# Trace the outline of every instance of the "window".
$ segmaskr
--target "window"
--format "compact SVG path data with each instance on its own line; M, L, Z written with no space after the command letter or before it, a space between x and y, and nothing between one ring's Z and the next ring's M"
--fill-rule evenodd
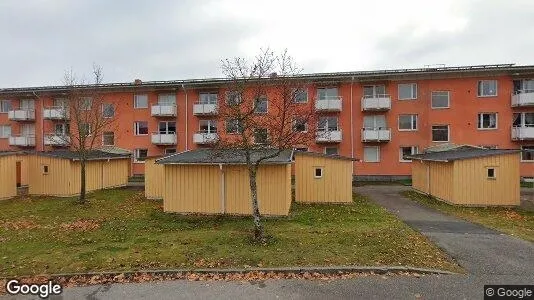
M324 150L325 155L338 155L338 148L336 147L325 147Z
M380 160L380 148L377 146L366 146L368 147L364 147L364 162L379 162Z
M9 125L0 125L0 138L9 138L9 137L11 134L11 126Z
M265 128L258 128L254 129L254 142L257 144L267 144L268 142L268 130Z
M226 132L229 134L239 134L243 132L243 126L240 121L241 120L235 119L231 119L226 122Z
M513 81L514 89L514 94L527 93L533 93L534 91L534 79L523 79L521 80L515 80Z
M91 135L92 131L91 128L91 124L85 123L81 123L80 126L79 131L82 136L87 136Z
M302 119L295 119L293 123L293 130L296 132L306 132L308 131L307 124L306 120Z
M304 103L308 102L308 93L306 89L295 89L293 96L293 102L296 103Z
M514 113L513 116L513 127L534 127L534 112L530 113L525 112L523 113Z
M8 113L11 109L11 101L9 100L0 100L0 113Z
M416 146L402 146L404 147L400 147L400 154L399 161L402 162L411 162L411 160L406 158L406 156L413 155L418 153L418 147Z
M445 108L449 108L450 92L448 91L433 91L431 94L431 107L434 109Z
M369 86L364 86L363 88L364 98L376 98L385 96L386 92L385 87L385 85L371 85Z
M70 134L70 125L67 123L56 123L54 127L54 132L56 135L63 136Z
M134 152L134 163L144 163L148 155L148 149L135 149Z
M174 154L177 152L176 148L168 148L164 150L164 153L165 155Z
M338 125L338 118L336 117L322 117L319 119L318 130L318 131L323 132L337 131L339 130Z
M318 88L317 91L317 97L319 101L324 100L328 100L339 99L338 93L338 89L337 87L333 87L331 88Z
M162 106L175 106L176 104L176 95L174 94L159 94L158 97L158 104Z
M398 99L401 100L413 100L417 98L417 84L415 83L409 83L407 84L399 84L398 87Z
M114 132L103 132L103 136L102 134L103 140L103 146L113 146L114 144Z
M199 123L199 129L200 133L217 133L217 124L216 120L200 120Z
M295 151L302 152L307 152L308 150L308 148L304 147L298 147L294 149Z
M103 117L106 118L110 118L114 117L115 109L114 110L114 105L110 103L105 103L102 105L102 109Z
M521 161L526 162L530 162L534 161L534 145L529 145L531 146L521 146L522 153L521 154Z
M158 128L159 130L159 134L175 134L176 132L176 122L174 121L160 121L159 124Z
M498 146L496 145L476 145L479 147L486 149L498 149Z
M482 80L478 82L478 97L490 97L497 96L497 81L495 80Z
M321 167L315 167L314 170L314 178L322 178L323 174L323 168Z
M257 113L263 114L267 113L268 107L268 100L266 96L263 96L256 98L254 102L254 112Z
M385 115L366 115L368 116L364 116L363 124L363 128L367 130L372 130L385 129L387 128Z
M227 92L227 104L230 105L239 105L242 101L241 93L237 91L230 91L232 92Z
M50 174L49 173L49 165L42 165L42 171L44 175Z
M92 101L94 100L90 97L82 97L80 100L80 110L91 110L92 106Z
M496 171L494 167L489 167L485 170L487 170L487 178L490 179L496 179L496 174L495 170Z
M218 93L204 92L199 94L199 103L202 104L217 104Z
M148 122L144 121L138 121L134 123L134 134L137 135L147 135L148 133Z
M26 110L31 111L35 110L35 101L32 99L21 99L20 102L20 109L22 110Z
M148 95L146 94L138 94L134 95L134 108L148 108Z
M68 100L64 98L55 98L54 101L53 99L54 107L61 108L67 108L68 106Z
M412 131L417 130L417 127L418 115L414 114L409 114L405 115L399 115L398 122L398 127L399 131Z
M478 129L497 129L497 114L495 113L479 113L478 116Z
M432 141L435 142L448 142L449 140L449 125L432 125Z

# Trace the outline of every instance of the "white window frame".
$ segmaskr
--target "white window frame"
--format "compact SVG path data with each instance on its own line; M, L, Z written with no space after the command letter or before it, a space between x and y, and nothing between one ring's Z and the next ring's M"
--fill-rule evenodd
M148 123L147 121L134 121L134 135L137 136L145 136L149 134L149 130ZM139 127L138 123L146 123L147 127L147 133L145 134L139 134ZM158 133L159 131L159 123L158 125Z
M114 107L113 103L103 103L102 106L102 117L107 119L111 119L115 117L115 105ZM112 112L113 112L111 116L106 116L105 113L105 108L106 106L110 106L112 108Z
M416 100L418 96L418 88L417 83L399 83L398 86L398 100L402 101L409 100ZM401 92L400 94L401 87L405 87L410 86L412 96L409 98L401 98ZM414 92L415 89L415 94Z
M11 109L12 111L12 102L11 100L3 99L1 100L0 101L0 113L4 113L7 114ZM2 110L2 107L7 107L7 110Z
M93 103L93 99L90 97L81 97L80 100L80 105L79 109L87 111L92 109Z
M255 144L264 145L269 143L269 132L267 128L254 128L253 130L253 134L254 142ZM264 130L266 134L265 142L257 142L256 139L256 131L258 131L259 130Z
M149 99L148 94L135 94L134 97L134 109L145 109L149 107ZM138 97L140 97L142 96L146 97L146 106L138 106Z
M478 113L477 118L477 129L480 130L497 130L498 128L498 113L494 112L484 112L482 113ZM481 127L478 125L482 125L483 127L483 115L495 115L495 127L493 128L489 128Z
M442 91L432 91L431 94L431 108L434 109L449 109L450 107L450 91L446 91L440 90ZM434 101L433 103L434 98L434 94L438 94L436 93L446 93L447 95L447 106L442 107L438 106L434 106Z
M487 98L498 97L498 80L489 79L487 80L479 80L477 83L477 97L482 98ZM480 94L481 91L482 90L483 93L483 88L481 89L480 86L482 84L486 82L495 82L495 94L493 95L486 95Z
M241 92L237 91L227 91L226 94L226 104L230 106L240 105L243 101L243 96ZM238 101L230 101L231 98L234 100L236 97Z
M308 131L308 122L306 120L303 121L306 121L303 125L304 125L305 129L302 131L300 131L296 130L296 126L298 121L302 121L302 119L295 118L293 121L293 131L296 132L303 133L307 133Z
M217 120L211 119L201 119L203 120L199 120L199 127L198 132L201 133L217 133L218 128ZM201 127L203 122L205 122L207 123L208 131L202 131Z
M199 92L199 104L209 104L213 105L214 104L216 105L218 101L218 92ZM207 97L208 101L206 102L201 99L203 99L202 95L206 95L204 96ZM214 95L215 97L215 101L212 101L212 96Z
M523 153L521 153L521 160L520 160L521 162L534 163L534 159L531 160L527 160L523 159ZM519 148L522 150L526 147L532 147L533 152L534 150L534 144L532 145L523 145ZM534 158L534 156L532 157Z
M399 114L398 119L398 123L397 121L398 127L398 131L417 131L418 129L418 115L416 114ZM410 129L404 129L400 128L400 120L401 116L410 116ZM413 128L413 122L415 118L415 128Z
M293 103L300 104L308 103L309 99L309 93L307 88L300 88L298 89L294 89L293 92L294 96L293 99ZM297 101L297 96L299 92L302 92L306 94L306 99L303 101Z
M314 172L313 174L315 179L318 179L323 178L324 174L324 168L321 166L314 166L313 168ZM317 175L317 170L320 170L320 175Z
M330 116L326 117L320 117L319 120L317 131L320 132L327 132L340 131L340 127L339 118L336 116ZM330 121L335 119L336 127L335 129L330 129ZM325 120L324 125L325 123L325 127L319 127L320 124L322 120Z
M90 123L83 123L79 125L87 125L88 133L86 136L87 136L87 137L92 135L93 131L92 132L92 127ZM77 131L81 132L82 130L81 128Z
M363 161L369 163L379 163L381 159L380 158L380 146L364 146L363 149ZM376 156L376 160L368 160L365 156L365 149L368 148L375 148L376 150L377 155Z
M261 96L255 99L254 100L253 107L254 105L254 113L257 114L267 114L269 110L269 102L267 96ZM266 106L265 111L257 111L257 102L259 102L261 100L266 102Z
M134 149L134 161L132 162L137 163L145 163L145 161L148 156L148 149L146 148L138 148ZM146 155L145 160L138 160L139 156L139 152L142 150L146 150L147 152L147 157Z
M0 125L0 138L9 138L12 132L12 130L11 125L7 124L4 124Z
M237 119L228 119L230 120L226 120L224 125L225 125L224 129L226 133L226 134L233 135L242 134L244 130L244 126L242 126L241 122ZM233 131L228 131L228 124L230 122L236 122L235 126L232 126Z
M176 98L176 94L174 93L161 93L159 94L158 95L158 105L163 106L176 106L177 99ZM168 101L166 100L170 99L173 101Z
M324 151L323 151L325 155L339 155L339 147L333 146L326 146L325 148L324 146ZM327 153L327 149L336 149L336 154L329 154Z
M164 149L164 155L168 155L175 154L177 153L177 149L175 148L168 148ZM174 152L170 152L170 153L167 151L171 150Z
M528 127L534 127L534 123L530 124L527 125L526 120L526 115L529 114L534 114L534 111L529 111L531 112L519 112L513 113L512 122L512 127L523 127L521 128ZM513 122L514 124L515 115L519 115L520 120L520 124L518 125L514 125Z
M486 170L486 175L487 179L492 180L496 180L497 178L497 167L495 166L488 166L484 169ZM489 172L490 169L493 169L493 176L489 176L488 172Z
M406 159L404 159L403 150L403 148L411 148L411 155L417 154L418 152L418 146L400 146L399 149L399 162L412 162L412 160Z
M158 134L176 134L177 128L177 122L175 121L159 121L158 124L158 128L157 130ZM175 131L170 131L169 128L169 123L174 123ZM165 124L165 131L162 131L160 126L161 124Z
M105 146L114 146L115 144L115 132L113 131L106 131L102 133L102 145ZM113 143L111 144L106 144L105 141L105 136L110 134L110 132L113 136Z
M431 125L431 141L434 143L445 143L450 142L450 125L446 124L435 124ZM445 141L435 141L433 138L433 127L435 126L446 126L447 128L447 140Z

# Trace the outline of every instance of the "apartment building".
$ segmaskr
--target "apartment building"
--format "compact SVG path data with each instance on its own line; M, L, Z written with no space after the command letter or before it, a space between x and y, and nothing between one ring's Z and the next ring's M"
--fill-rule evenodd
M308 85L295 100L314 107L319 119L318 134L315 143L306 146L308 150L360 158L360 162L354 162L354 175L363 177L406 176L410 175L410 161L403 156L419 152L428 147L446 143L479 145L493 148L534 150L534 66L507 65L496 65L306 74L299 77ZM228 81L224 79L195 79L187 80L104 84L100 86L106 101L102 110L107 117L117 118L116 127L102 135L102 146L113 146L133 151L132 170L134 174L144 173L144 157L159 155L206 147L220 134L230 131L236 127L217 121L217 109ZM64 98L66 88L61 86L47 87L0 89L0 151L27 149L42 151L68 147L68 141L60 137L70 130L68 116L64 111L68 104ZM534 178L534 153L523 152L521 163L521 176ZM268 110L268 97L258 109Z

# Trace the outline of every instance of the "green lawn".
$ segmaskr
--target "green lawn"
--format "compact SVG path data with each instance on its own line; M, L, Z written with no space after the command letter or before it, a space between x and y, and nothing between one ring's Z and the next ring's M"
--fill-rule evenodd
M405 265L461 271L459 267L434 245L383 209L369 202L361 196L355 196L353 205L293 205L291 216L287 218L267 219L265 225L268 233L274 237L268 245L254 245L249 242L252 221L247 217L195 216L181 216L162 212L162 202L146 200L140 192L122 189L94 192L90 197L90 204L82 205L75 204L73 199L49 198L28 198L0 202L0 277L26 275L89 271L123 271L145 269L184 268L216 268L256 266L357 265Z
M454 206L425 195L412 191L406 191L404 195L422 204L469 221L483 225L493 229L519 237L530 241L534 241L534 212L530 212L519 208L487 207L470 207Z

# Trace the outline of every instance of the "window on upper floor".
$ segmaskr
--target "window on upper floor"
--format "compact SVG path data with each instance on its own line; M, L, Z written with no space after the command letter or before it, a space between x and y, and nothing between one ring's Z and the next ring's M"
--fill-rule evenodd
M231 91L226 93L226 100L228 105L233 106L241 104L242 100L242 96L240 92L238 91Z
M242 124L239 119L230 119L226 121L226 133L231 134L238 134L243 133L244 128Z
M217 104L218 93L214 92L202 92L200 93L199 94L199 103L202 104Z
M174 121L161 121L158 126L159 134L175 134L176 132L176 122Z
M296 103L304 103L308 102L308 91L305 89L295 89L293 93L293 102Z
M176 148L167 148L164 150L164 154L166 155L175 154L177 152Z
M148 95L146 94L138 94L134 95L134 108L139 109L144 108L148 108Z
M23 110L30 110L30 111L35 109L35 100L33 99L21 99L20 102L20 109Z
M363 156L364 162L380 162L380 147L378 146L365 146L364 148L363 146L364 154Z
M200 120L199 123L199 132L202 133L217 133L217 121L215 120Z
M113 104L111 103L105 103L103 104L102 105L102 114L104 118L113 118L115 113L115 109Z
M330 88L318 88L317 91L317 100L321 101L324 100L334 100L339 99L338 90L338 88L336 87L332 87Z
M497 80L482 80L478 82L478 97L492 97L497 96L497 89L498 87Z
M8 113L11 109L11 100L0 100L0 113Z
M65 136L70 134L70 127L69 123L56 123L54 126L54 133L57 135L61 136Z
M363 128L366 130L375 130L386 129L387 127L385 115L365 115L363 121Z
M399 131L414 131L418 129L418 115L416 114L402 114L404 115L399 115L398 120L398 127Z
M148 133L148 122L144 121L138 121L134 122L134 134L137 135L147 135Z
M293 128L294 132L307 132L308 130L307 124L306 120L296 118L293 122Z
M81 136L89 136L93 133L92 132L91 124L85 123L81 123L83 124L80 124L79 132Z
M404 146L400 147L400 153L399 161L402 162L410 162L413 160L406 158L406 156L413 155L418 153L418 147L416 146Z
M148 155L148 149L135 149L134 152L134 163L144 163Z
M434 109L449 108L450 103L450 92L448 91L433 91L431 94L431 107Z
M364 98L377 98L386 94L386 90L385 85L369 85L363 87Z
M514 113L513 116L513 126L516 127L534 127L534 112L524 112L522 113Z
M449 126L450 125L432 125L432 142L448 142L450 137Z
M263 114L267 113L268 109L268 100L266 96L261 96L257 98L256 98L254 102L254 112L259 114Z
M338 147L325 147L324 150L324 154L327 155L338 155L339 151Z
M523 79L519 80L514 80L513 82L514 90L514 94L529 93L534 93L534 79Z
M254 129L254 143L259 144L267 144L268 142L268 130L265 128L258 128Z
M11 134L11 126L9 125L0 125L0 138L9 138L9 137Z
M320 118L319 119L318 126L318 130L316 131L323 132L338 131L339 129L338 117L322 117Z
M417 84L415 83L405 83L401 84L398 84L398 99L401 100L413 100L417 99Z
M497 113L479 113L478 116L478 129L497 129Z
M534 145L529 145L527 146L521 146L522 153L521 154L521 161L528 162L533 162L534 160Z
M102 137L103 143L102 141L103 146L113 146L114 144L114 132L110 131L111 132L103 132Z
M159 94L158 97L158 105L163 106L175 106L176 104L176 94L173 94L167 93L165 94Z
M93 99L90 97L83 97L80 99L79 108L81 110L91 110L92 106Z

